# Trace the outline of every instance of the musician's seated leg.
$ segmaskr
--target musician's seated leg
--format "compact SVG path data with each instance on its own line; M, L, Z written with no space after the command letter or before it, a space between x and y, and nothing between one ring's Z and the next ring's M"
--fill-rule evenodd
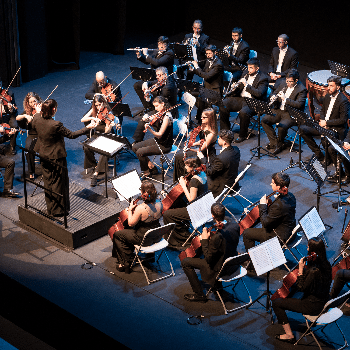
M147 102L144 97L144 93L142 89L142 87L143 81L137 81L134 85L134 89L140 100L144 108L148 110L153 110L154 108L151 102Z
M334 280L333 285L331 290L330 295L331 298L335 298L339 296L339 294L344 286L345 284L350 282L350 270L342 269L337 271Z
M276 113L277 114L271 115L265 115L261 120L261 124L269 140L270 146L271 149L277 147L277 136L274 128L272 127L277 123L279 123L281 119L280 115ZM275 110L272 111L275 112Z
M230 117L230 112L236 112L240 110L242 108L244 99L240 97L228 97L224 99L222 104L219 109L220 117L220 130L230 130L230 127L231 128L229 119Z
M288 133L288 129L293 126L296 126L297 124L293 118L292 120L292 118L287 111L280 111L282 117L279 123L278 128L278 143L281 145L283 145L285 138L286 137Z
M300 125L300 134L303 139L313 153L315 154L319 161L323 161L324 157L324 156L320 148L315 141L313 137L314 136L319 136L320 134L317 130L309 126L304 125Z
M250 120L250 118L254 116L255 112L248 107L244 101L244 104L242 108L239 113L240 125L239 137L234 141L236 142L240 142L244 141L247 137L248 135L248 131Z
M114 233L113 240L113 247L112 256L120 256L122 260L121 264L130 264L132 261L132 255L134 251L134 244L139 245L142 239L137 235L135 230L131 229L122 229Z
M83 147L85 157L84 158L84 169L87 169L94 168L97 166L97 162L95 158L95 152L90 149L87 147Z
M166 225L170 223L175 223L176 225L170 237L169 245L175 247L180 246L185 243L188 238L190 234L184 222L190 223L190 218L186 207L181 208L169 209L164 212L163 216L164 224Z
M145 131L145 124L146 124L141 118L138 123L134 133L133 138L135 141L135 143L143 141L145 134L144 129Z
M254 247L256 241L261 243L265 241L269 238L270 238L265 229L263 228L248 228L244 230L243 235L243 242L247 253L249 249Z
M204 101L202 99L199 95L196 99L196 101L195 105L197 108L196 120L199 125L201 124L201 118L203 110L209 107L209 105Z

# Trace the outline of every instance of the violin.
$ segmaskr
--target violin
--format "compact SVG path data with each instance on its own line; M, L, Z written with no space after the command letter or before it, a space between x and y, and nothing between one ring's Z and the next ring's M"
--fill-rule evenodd
M105 107L99 111L97 115L98 119L105 122L108 127L114 120L113 120L108 116L110 111L109 111L107 107Z
M279 298L285 298L290 294L291 288L296 282L297 280L299 270L298 266L290 272L283 278L283 282L282 287L277 290L271 297L271 301ZM304 257L304 260L308 262L315 261L317 257L317 254L313 252L308 256Z
M120 212L118 221L109 228L108 233L111 238L112 241L114 233L125 228L127 226L128 214L128 208L125 208ZM140 196L134 200L134 204L136 204L142 197ZM133 213L136 207L134 207L132 211L132 213Z
M10 133L12 128L11 128L9 124L5 123L1 124L0 123L0 127L1 127L5 130L1 133L0 133L1 135L5 134L9 134Z
M195 257L199 255L200 254L201 242L200 236L197 236L192 239L190 247L187 248L179 254L179 258L181 262L185 257ZM223 222L218 222L220 223L216 223L209 228L208 231L210 232L210 236L209 239L215 234L217 233L219 229L222 229L224 225Z
M190 136L188 140L187 144L184 148L184 156L183 160L185 161L187 157L187 150L191 148L193 145L198 135L202 129L201 125L199 125L190 132ZM204 140L203 141L204 143Z
M116 95L112 92L116 89L113 89L113 86L109 83L108 83L103 87L101 88L101 92L106 98L107 102L114 102L116 98Z
M15 105L11 103L12 99L12 98L7 92L7 90L2 89L1 93L0 94L0 98L4 106L8 106L6 105L11 104L12 106L12 108L17 109L17 105L16 107Z

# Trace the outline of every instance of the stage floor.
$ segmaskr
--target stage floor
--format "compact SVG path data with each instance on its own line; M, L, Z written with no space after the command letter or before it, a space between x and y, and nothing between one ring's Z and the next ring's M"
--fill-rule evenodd
M112 243L108 234L74 250L63 249L48 238L18 228L18 207L24 199L0 199L0 269L4 276L3 280L10 284L8 277L34 293L38 297L27 300L35 300L36 304L26 307L26 293L20 295L22 309L18 310L19 315L31 312L31 322L19 325L24 329L30 328L30 333L39 332L36 338L46 337L35 325L46 320L54 325L60 312L67 312L76 322L67 323L66 327L54 329L43 341L53 348L65 348L69 341L68 334L75 334L75 342L82 344L88 340L99 339L102 343L91 348L111 348L117 341L132 349L172 348L211 349L216 348L229 349L233 346L238 349L285 349L287 345L274 339L274 335L282 332L282 327L270 324L270 316L263 305L255 304L248 310L244 309L229 315L223 315L222 305L213 297L205 304L190 303L183 299L183 295L191 291L175 251L168 251L177 275L151 285L147 284L139 266L129 275L119 273L115 267L115 259L111 258ZM34 91L44 98L58 85L52 97L58 101L57 119L73 131L82 128L80 120L89 107L83 103L85 93L92 82L97 71L103 70L105 74L118 82L128 74L132 65L143 66L136 60L133 52L125 51L126 55L120 56L96 52L81 52L80 70L56 72L13 89L19 107L28 91ZM251 167L241 182L243 195L254 203L263 195L271 193L271 173L285 169L298 159L298 154L284 149L278 160L264 155L261 159L253 158ZM332 204L337 201L337 192L321 196L320 215L324 222L332 227L324 234L328 243L327 254L331 262L339 254L345 211L333 209ZM290 190L297 198L297 218L301 217L309 208L316 205L316 185L306 172L297 167L292 167L286 171L291 177ZM76 140L66 140L70 180L82 187L104 195L104 184L90 189L90 177L83 172L83 152L80 142L83 138ZM129 105L134 114L142 108L133 89L133 80L129 78L120 86L123 94L130 93L123 101ZM266 290L266 275L259 277L244 277L254 300ZM126 152L119 157L116 173L121 174L133 169L140 171L138 161ZM241 152L240 172L244 168L252 155L250 149L257 146L256 136L238 145ZM14 305L19 301L6 294L6 285L0 288L1 310L7 310L6 319L16 318L9 305L10 300ZM273 292L281 286L281 279L288 271L282 266L270 272L270 288ZM125 117L122 132L130 141L138 119ZM331 343L338 340L335 327L326 332L330 339L321 338L326 350L337 346ZM243 209L235 200L228 200L224 203L238 219ZM289 313L293 330L302 331L301 314ZM339 322L345 334L350 334L350 320L345 315ZM14 156L16 163L16 179L21 175L21 154ZM191 326L187 321L190 316L201 316L201 324ZM258 54L263 70L267 68L268 56ZM0 334L3 338L15 346L20 342L19 337L11 337L11 341L6 339L6 334ZM44 309L47 302L57 307L47 316ZM302 159L312 156L310 150L303 144ZM15 179L15 189L23 194L23 183ZM328 183L322 189L322 193L338 188ZM288 266L293 267L296 263L287 251ZM266 146L267 138L264 132L261 136L261 145ZM300 250L306 254L306 239L304 237ZM300 66L305 77L311 68ZM306 349L318 349L317 345L313 343ZM180 112L186 116L187 108L181 107ZM115 199L115 193L109 188L110 197ZM130 41L130 47L143 44ZM244 252L242 240L239 245L239 251ZM156 265L153 274L159 273ZM173 182L169 176L166 183Z

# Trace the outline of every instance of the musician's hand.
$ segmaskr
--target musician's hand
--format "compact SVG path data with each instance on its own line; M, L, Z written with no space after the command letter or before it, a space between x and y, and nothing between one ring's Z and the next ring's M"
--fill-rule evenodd
M267 204L267 200L266 193L260 200L260 204Z
M146 123L145 126L145 127L146 132L149 128L150 130L150 126L149 123Z
M146 56L148 55L148 48L143 48L142 51L143 55Z
M196 61L192 61L192 63L195 69L198 69L199 67L198 62Z
M92 120L91 119L90 125L89 123L86 127L89 129L92 129L96 127L98 124L96 121Z
M135 205L135 200L133 200L130 202L129 209L130 210L132 211L137 205L136 203Z
M36 112L39 113L41 112L42 104L40 103L38 103L35 107Z
M348 142L344 142L343 148L346 150L349 150L350 148L350 144Z
M282 77L281 76L281 75L276 75L276 80Z
M304 257L300 259L299 262L299 274L302 274L304 268L306 264L305 258Z
M277 80L277 75L274 73L271 72L269 73L271 80Z
M320 126L325 128L327 126L327 122L324 120L320 120L319 123Z
M33 120L33 116L31 115L26 115L27 122L29 123Z
M239 83L242 83L245 87L247 85L247 81L243 78L242 77L239 81Z
M0 132L1 134L4 133L5 130L4 127L0 126Z
M142 118L142 119L144 122L148 122L150 120L150 116L147 114L145 114Z
M9 131L9 135L11 135L15 134L17 130L15 128L11 128L10 133Z
M13 105L10 103L7 104L9 110L12 110L13 109Z
M197 157L200 159L204 158L204 154L200 151L197 151Z
M182 188L186 188L186 181L182 175L179 179L179 184L180 184Z
M210 231L209 233L206 227L204 227L202 233L200 237L201 241L203 239L208 239L210 236Z

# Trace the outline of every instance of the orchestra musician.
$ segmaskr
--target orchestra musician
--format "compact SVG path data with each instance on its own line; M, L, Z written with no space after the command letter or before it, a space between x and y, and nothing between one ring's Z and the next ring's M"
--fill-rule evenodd
M289 37L285 34L281 34L276 41L277 43L277 47L274 47L272 51L268 68L269 83L274 84L273 89L276 89L281 82L285 77L287 73L290 69L297 69L299 62L298 53L288 45Z
M229 61L229 67L225 67L225 69L233 74L233 79L231 80L235 82L240 79L242 74L242 68L238 65L246 65L247 61L248 61L250 52L250 48L248 43L242 39L243 33L243 29L236 27L232 29L232 40L228 47L223 48L227 53Z
M97 123L93 122L78 131L73 132L63 126L62 122L53 119L57 111L57 103L54 99L49 99L41 105L41 115L36 115L32 121L32 128L37 133L38 137L37 141L34 147L34 151L39 153L41 163L44 185L47 190L45 193L45 199L47 206L47 214L57 217L64 216L64 198L56 195L49 190L59 193L65 196L67 215L70 209L69 194L69 180L67 171L58 166L56 166L44 159L49 159L62 166L67 167L66 153L64 138L74 139L84 134L90 129L95 128Z
M166 97L172 107L177 103L177 88L173 76L168 76L168 71L166 67L161 66L155 69L156 76L156 80L154 81L143 82L142 86L142 90L135 91L139 94L139 97L144 107L148 110L154 110L153 106L152 101L156 96L161 96ZM141 138L138 142L143 140Z
M350 282L350 270L346 269L341 269L336 272L336 273L330 293L330 298L334 298L338 297L340 293L344 286ZM349 303L347 306L350 307Z
M118 259L117 266L117 270L121 272L130 273L130 265L132 261L132 254L134 251L134 245L140 245L146 232L151 229L160 227L159 220L162 214L162 203L157 198L157 193L153 183L146 180L141 183L141 198L144 203L136 204L133 200L130 204L128 211L128 228L123 229L115 232L113 236L113 245L112 256Z
M300 259L298 267L298 274L296 284L298 291L303 292L302 299L288 297L276 299L272 301L272 307L278 320L278 324L282 325L284 332L283 334L278 334L274 337L281 341L289 343L295 343L296 339L293 333L285 311L291 311L308 315L318 315L322 310L329 297L329 291L332 280L331 266L327 259L325 246L322 239L317 237L308 240L308 256L315 252L317 256L315 261L308 261L307 265L304 257Z
M207 59L203 69L199 65L198 61L192 61L192 65L189 69L195 74L204 79L204 88L212 90L222 95L223 85L223 78L224 68L221 60L217 57L215 53L217 49L215 45L208 45L205 49ZM205 108L211 107L201 97L198 92L193 92L192 95L196 97L197 114L196 115L197 121L200 125L202 112Z
M340 174L341 182L342 184L346 184L350 183L350 163L343 155L339 155L340 157L340 166L333 175L331 175L326 179L330 182L337 183L339 182L339 172L338 172L340 169ZM343 149L349 153L350 151L350 133L348 132L343 144Z
M216 154L215 146L218 132L215 112L212 108L208 108L203 111L201 116L202 122L200 128L199 136L199 140L194 142L190 148L197 148L209 159L215 156ZM184 162L185 154L187 158L188 157L197 157L197 150L195 149L193 150L189 149L184 152L179 152L175 155L174 164L173 178L174 182L178 181L181 176L185 175L185 169ZM191 133L197 131L192 131L189 136L190 139Z
M272 176L271 185L273 192L277 191L278 195L271 205L268 205L268 200L266 194L260 199L259 210L259 216L262 227L260 228L246 228L243 232L243 241L246 251L255 246L255 241L263 242L278 235L283 241L287 240L291 235L296 223L295 219L296 205L296 200L294 195L288 191L290 180L288 174L282 173L274 173ZM254 269L250 263L249 269L253 271Z
M350 110L349 102L343 93L340 92L341 82L341 77L336 76L332 76L327 79L328 87L327 86L328 93L324 98L320 114L319 125L324 128L331 129L335 131L339 140L343 141L347 134L348 130L348 122ZM313 136L319 136L320 132L311 126L301 125L300 128L300 134L303 138L305 142L321 163L322 161L325 165L325 157L320 148L314 140ZM321 141L324 147L328 151L327 158L327 165L332 163L337 164L337 153L335 149L329 145L327 148L323 137Z
M81 120L86 126L89 122L93 121L97 123L96 131L107 134L112 132L112 130L115 125L119 128L119 124L115 124L115 117L112 112L110 107L104 95L100 94L95 94L93 98L92 105L91 109L87 112ZM91 179L91 186L94 187L97 185L97 178L99 174L105 174L106 164L108 160L106 156L100 155L99 161L97 163L95 156L95 152L88 147L84 147L84 152L85 156L84 161L84 169L94 168L93 173ZM102 117L105 113L109 119Z
M1 192L1 197L8 198L19 198L19 193L12 190L13 188L15 161L6 155L7 151L7 146L2 144L9 140L11 136L16 133L16 129L12 128L6 132L5 128L0 123L0 167L5 168L4 181L4 189L2 193Z
M16 146L16 140L18 132L18 126L16 121L17 111L14 94L9 88L7 92L5 91L7 90L0 85L0 124L4 123L10 125L11 128L16 130L8 135L10 143L10 149L8 153L11 155L17 155ZM4 100L10 99L8 103ZM1 84L1 77L0 82Z
M122 95L121 90L117 83L113 80L109 78L105 75L103 71L100 71L96 73L95 79L89 88L84 97L89 100L93 100L95 94L103 94L104 91L106 100L110 103L114 102L117 103L122 99ZM119 123L122 124L123 120L123 115L119 119Z
M218 138L218 143L221 148L220 153L210 159L205 158L202 152L197 152L198 157L201 159L202 164L206 164L206 172L208 179L208 188L213 194L214 198L218 196L222 193L226 186L230 187L233 185L238 174L238 170L240 158L240 151L237 146L231 146L234 137L233 132L229 130L220 130Z
M153 119L145 124L145 131L150 131L154 138L152 138L139 142L133 144L132 149L136 155L140 162L140 165L142 176L148 176L157 174L158 170L154 164L147 158L151 155L159 155L161 152L166 153L170 152L173 141L173 118L171 112L167 111L170 107L169 101L162 96L157 96L153 101L153 105L157 113L153 115Z
M21 129L27 129L27 135L25 144L25 148L31 150L33 149L37 138L37 133L32 127L32 121L35 114L40 113L41 109L42 100L38 94L34 92L28 92L23 101L23 106L24 110L22 114L18 115L16 118L18 125ZM27 152L26 156L27 160L29 176L31 179L35 179L35 157L31 152Z
M181 186L185 197L187 201L183 201L184 206L202 195L208 190L206 174L201 168L201 161L197 158L187 158L184 163L186 171L186 175L179 178L179 183ZM190 235L188 229L190 217L187 210L186 206L176 208L172 208L165 211L163 215L164 224L175 223L176 225L171 235L169 242L169 246L176 247L182 245Z
M255 115L255 112L249 108L245 100L245 97L252 98L259 100L266 101L267 97L268 79L266 75L260 71L260 61L256 58L251 58L247 61L248 73L232 86L231 87L232 91L226 94L219 109L220 113L220 130L230 130L230 112L239 112L240 126L239 137L234 141L237 143L244 141L248 135L248 129L251 117Z
M216 277L226 259L237 255L237 247L239 240L239 229L237 224L234 225L230 222L224 224L225 214L225 207L220 203L214 203L211 207L211 212L215 225L213 229L215 232L211 232L204 226L202 233L199 237L201 243L202 257L186 257L181 261L181 265L190 283L193 293L184 295L185 300L193 302L206 302L207 300L198 277L195 270L199 268L202 281L207 283L214 287L220 287L220 283L215 283Z
M209 44L210 39L209 36L203 33L203 24L201 20L197 19L193 23L192 27L193 33L186 34L182 43L182 44L186 45L190 45L196 49L197 59L201 68L205 67L204 66L204 61L206 58L205 49ZM179 79L184 79L184 70L188 68L188 66L181 66L177 68L176 73ZM186 80L193 80L193 71L187 71ZM182 60L179 60L179 64L183 63Z
M280 84L279 86L269 98L269 104L272 108L273 115L266 114L261 120L261 124L269 140L269 145L266 147L271 150L273 154L278 154L284 149L284 140L288 133L288 129L292 126L296 126L297 124L295 120L290 115L286 107L288 105L299 110L304 111L307 94L307 91L305 87L299 80L299 73L296 69L292 69L287 72L285 81ZM278 137L276 133L273 127L278 122Z

